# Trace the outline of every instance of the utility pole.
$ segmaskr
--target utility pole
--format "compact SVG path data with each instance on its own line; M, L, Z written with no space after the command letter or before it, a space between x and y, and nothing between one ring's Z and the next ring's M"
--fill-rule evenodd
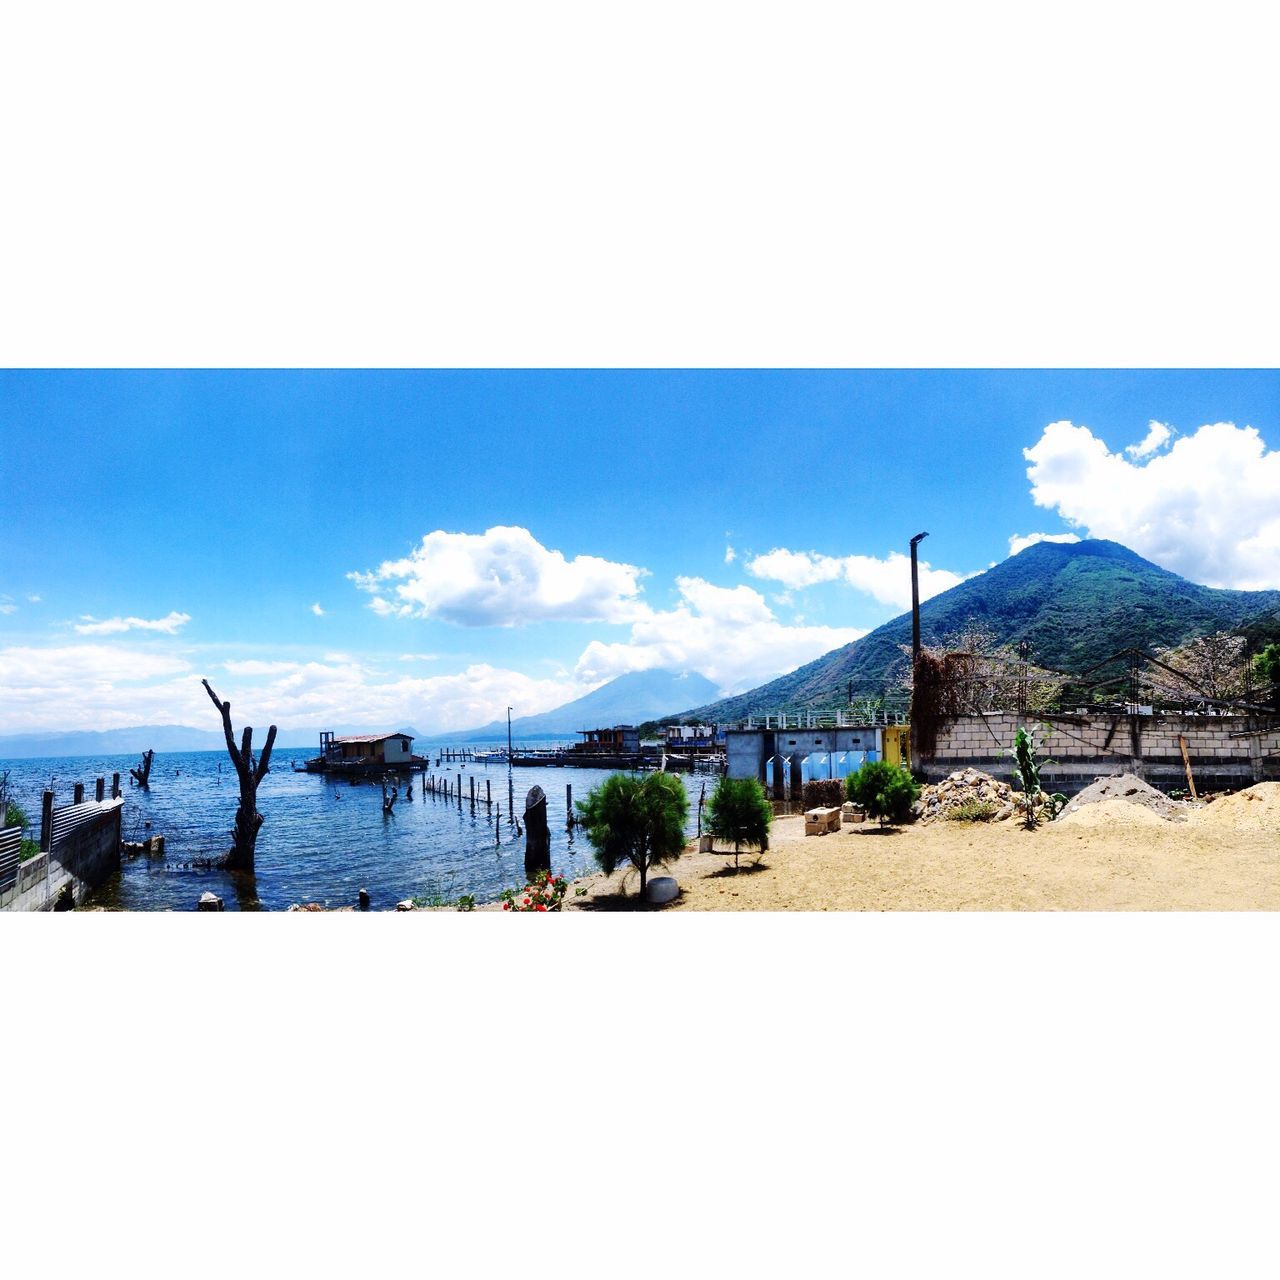
M917 545L929 534L923 531L910 539L910 547L912 596L912 650L913 672L919 660L921 648L917 555Z

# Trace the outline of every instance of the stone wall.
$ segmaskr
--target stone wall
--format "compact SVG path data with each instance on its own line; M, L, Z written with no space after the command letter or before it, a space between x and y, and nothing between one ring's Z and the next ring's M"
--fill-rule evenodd
M1042 779L1070 795L1100 774L1130 771L1156 785L1186 787L1186 777L1178 736L1185 738L1197 787L1205 790L1243 787L1264 779L1280 779L1280 722L1240 716L1209 716L1100 714L1021 717L1011 712L956 717L939 727L934 755L915 764L932 782L957 769L972 766L1004 778L1013 768L1009 754L1017 727L1025 727L1038 737Z

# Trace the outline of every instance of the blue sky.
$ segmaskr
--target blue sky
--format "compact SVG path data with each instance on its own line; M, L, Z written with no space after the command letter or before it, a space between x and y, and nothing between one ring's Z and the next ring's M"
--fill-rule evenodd
M1280 376L1273 372L796 371L212 372L0 372L4 489L0 556L0 732L208 719L200 675L255 718L294 727L356 722L448 729L548 708L626 670L683 664L734 690L758 684L897 615L907 602L901 555L912 533L928 529L926 590L940 590L1010 554L1011 538L1036 534L1114 537L1169 568L1213 585L1280 586Z

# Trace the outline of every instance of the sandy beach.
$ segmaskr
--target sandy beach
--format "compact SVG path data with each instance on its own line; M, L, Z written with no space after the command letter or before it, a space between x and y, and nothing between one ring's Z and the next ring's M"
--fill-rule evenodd
M1012 822L976 823L945 821L883 829L870 822L822 836L805 836L802 817L775 818L769 851L758 859L753 850L741 854L742 869L734 874L732 851L700 854L693 847L661 873L675 875L682 889L679 898L661 910L853 911L1022 910L1131 911L1280 910L1280 783L1265 783L1198 808L1189 805L1169 819L1122 799L1104 800L1030 831ZM570 909L616 909L619 885L634 895L639 878L629 867L626 873L586 878L571 886L565 905Z

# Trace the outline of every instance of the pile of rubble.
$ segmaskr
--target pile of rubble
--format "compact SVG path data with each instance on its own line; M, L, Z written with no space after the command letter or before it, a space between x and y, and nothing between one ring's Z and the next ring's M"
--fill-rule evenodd
M983 772L972 767L952 773L939 783L924 787L916 806L919 821L926 823L952 817L955 811L965 807L986 806L990 811L986 818L977 820L1004 821L1025 816L1021 792ZM1040 792L1035 808L1037 819L1047 821L1052 817L1052 806L1049 797Z

